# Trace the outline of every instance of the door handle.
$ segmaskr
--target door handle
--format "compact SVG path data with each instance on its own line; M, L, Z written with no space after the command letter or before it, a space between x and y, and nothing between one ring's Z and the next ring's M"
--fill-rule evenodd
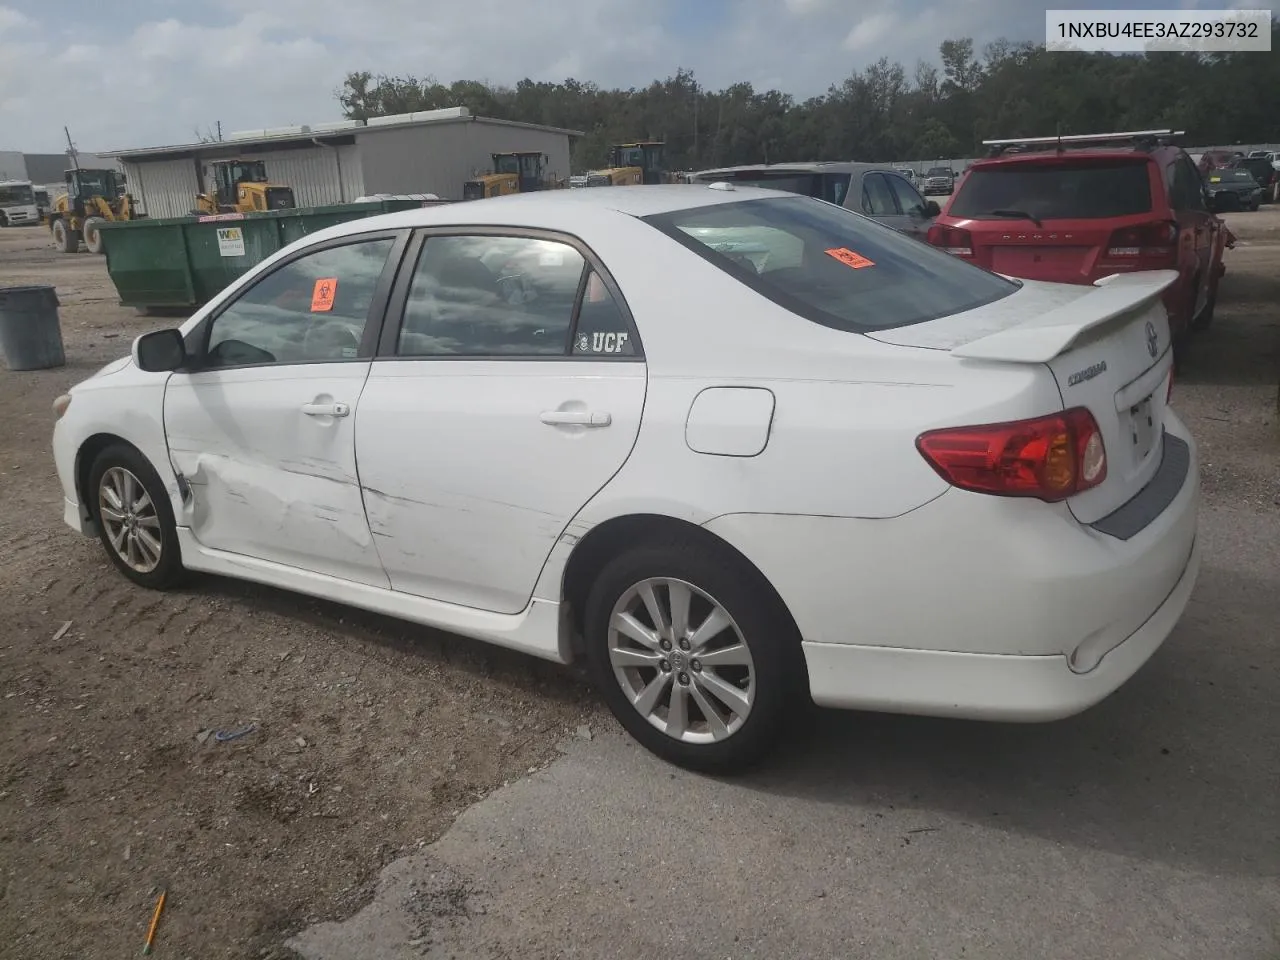
M606 412L599 412L568 410L553 410L540 413L540 419L544 424L553 425L579 425L587 427L603 427L611 424L611 415Z
M304 403L300 409L306 415L311 416L344 417L348 416L350 411L348 405L340 402L320 403Z

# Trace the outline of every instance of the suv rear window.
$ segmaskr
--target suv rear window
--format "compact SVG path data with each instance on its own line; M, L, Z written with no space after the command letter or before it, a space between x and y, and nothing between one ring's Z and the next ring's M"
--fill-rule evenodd
M892 329L960 313L998 300L1018 290L1018 285L846 209L800 197L750 200L683 210L646 217L646 221L777 304L816 323L851 332Z
M1002 219L995 211L1020 211L1041 219L1102 219L1148 213L1153 209L1147 160L1140 161L1009 164L971 169L947 212L949 216L973 219Z

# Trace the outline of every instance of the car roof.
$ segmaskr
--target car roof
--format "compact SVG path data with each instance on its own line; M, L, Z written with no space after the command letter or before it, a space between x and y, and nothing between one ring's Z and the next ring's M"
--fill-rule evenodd
M972 162L971 168L987 168L1005 165L1014 165L1024 162L1039 162L1051 158L1067 161L1074 159L1089 160L1143 157L1158 158L1166 155L1170 151L1181 154L1182 149L1174 145L1161 145L1153 148L1138 148L1131 146L1115 146L1088 148L1070 148L1059 151L1051 147L1040 149L1017 151L1009 151L996 156L977 159Z
M438 204L344 222L307 236L315 242L377 230L471 225L511 227L568 231L607 224L610 219L623 216L636 218L754 199L804 199L791 192L734 185L729 189L704 183L695 184L643 185L548 190L483 199Z
M751 164L708 169L695 172L694 176L716 175L730 173L760 171L772 173L784 173L791 172L806 173L825 172L850 173L871 170L881 170L890 171L894 169L891 165L882 163L846 161L809 161L766 164Z

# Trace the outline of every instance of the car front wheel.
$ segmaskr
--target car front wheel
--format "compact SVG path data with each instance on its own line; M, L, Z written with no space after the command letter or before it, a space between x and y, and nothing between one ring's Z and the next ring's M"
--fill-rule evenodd
M151 464L134 448L121 444L106 448L96 457L90 471L89 494L92 498L91 507L103 546L110 560L133 582L152 589L164 589L173 585L181 578L183 571L173 512L162 482Z
M592 671L612 712L633 737L652 752L680 766L711 772L732 772L749 766L765 756L784 724L789 708L800 702L796 682L801 653L794 625L769 587L755 571L726 550L692 539L678 543L637 547L606 564L590 593L584 622Z

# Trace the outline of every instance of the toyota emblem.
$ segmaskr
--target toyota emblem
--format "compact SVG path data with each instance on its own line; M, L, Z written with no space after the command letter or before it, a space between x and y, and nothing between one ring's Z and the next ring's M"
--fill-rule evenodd
M1155 327L1153 323L1148 321L1145 327L1146 342L1148 351L1151 357L1154 358L1158 355L1158 335Z

